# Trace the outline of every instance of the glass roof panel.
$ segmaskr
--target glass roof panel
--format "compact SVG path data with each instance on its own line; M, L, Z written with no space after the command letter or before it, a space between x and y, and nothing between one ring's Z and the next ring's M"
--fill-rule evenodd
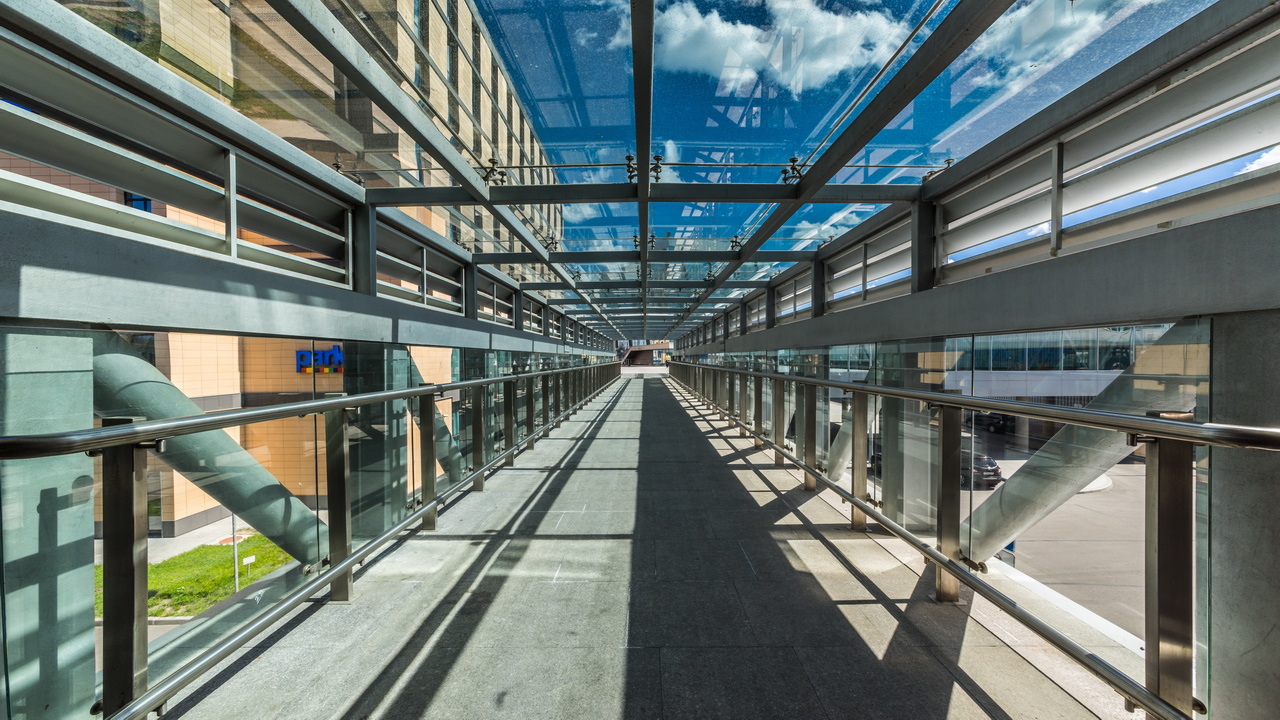
M661 5L655 15L654 62L654 152L663 156L664 163L680 163L670 168L671 180L687 182L778 182L791 156L805 159L847 122L848 110L866 101L864 90L883 84L954 5L956 1L888 0L878 3L820 3L815 0L761 0L757 2L728 3L711 0L685 1ZM712 164L699 168L685 163Z
M948 159L961 159L1111 67L1210 5L1213 0L1167 0L1163 2L1135 2L1131 0L1076 0L1070 4L1055 0L1031 0L1017 3L950 66L855 159L855 163L941 164Z
M632 68L628 31L621 39L617 33L629 30L629 3L583 2L572 0L476 0L476 5L494 43L509 69L517 94L523 100L536 133L553 165L575 164L579 167L555 169L560 182L625 182L625 171L615 167L586 167L582 165L620 164L635 144L634 107L632 96Z

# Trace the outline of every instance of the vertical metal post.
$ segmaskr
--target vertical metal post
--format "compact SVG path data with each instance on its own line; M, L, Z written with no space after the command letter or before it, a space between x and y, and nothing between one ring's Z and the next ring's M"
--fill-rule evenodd
M462 295L463 316L468 319L477 319L479 304L479 279L478 266L473 262L467 262L463 267L463 278L461 291Z
M753 416L752 423L755 434L754 447L760 447L764 444L761 436L763 432L763 378L759 377L753 377Z
M803 439L803 455L799 452L801 448L797 447L797 454L808 467L816 467L816 430L818 425L817 416L819 409L817 401L817 386L809 383L798 383L797 399L804 402L797 402L797 440ZM817 477L806 471L804 475L804 490L809 491L817 491Z
M347 433L349 409L339 409L325 413L327 507L328 517L329 557L330 567L350 556L352 543L349 453ZM330 601L348 603L353 598L353 573L347 572L334 579L330 586Z
M912 266L911 292L920 292L933 288L937 283L937 273L938 267L935 228L935 205L929 202L918 201L913 204L910 225L911 234Z
M960 560L961 490L960 486L962 467L961 441L962 411L959 407L939 407L939 428L938 432L940 451L937 482L936 521L937 531L937 549L952 560ZM938 602L955 602L959 600L959 579L940 568L935 568L935 582L936 598Z
M1050 256L1057 256L1062 246L1063 216L1063 176L1064 172L1063 151L1063 145L1060 141L1054 145L1050 152L1051 170L1051 191L1050 196L1051 208L1050 231Z
M810 289L811 317L820 317L826 314L826 299L827 267L825 262L815 259L811 267L810 278Z
M516 436L516 381L510 380L503 383L503 396L504 424L503 428L505 444L504 451L516 448L518 444ZM504 466L514 466L514 452L506 459Z
M140 446L131 444L105 448L102 454L103 506L103 709L104 717L119 710L146 691L148 682L147 627L147 499L145 475L146 453ZM140 418L130 417L103 417L103 427L131 424Z
M1166 439L1143 438L1146 444L1146 556L1145 609L1146 687L1186 714L1191 715L1194 647L1193 629L1195 584L1194 567L1194 496L1195 478L1193 447L1190 443Z
M738 412L739 418L743 423L739 428L739 434L742 438L749 434L746 426L747 416L747 404L749 396L748 391L748 377L744 372L738 374L739 394L740 399Z
M726 415L731 419L736 416L737 410L737 400L735 392L734 372L726 369L723 373L725 381L725 401Z
M371 205L357 205L352 212L351 254L348 270L351 288L355 292L367 295L377 295L377 209Z
M868 286L869 270L868 266L869 260L869 245L865 241L862 245L861 280L861 285L860 292L861 300L865 302L868 294Z
M542 409L541 422L545 432L549 432L548 426L552 417L551 400L551 393L554 380L554 376L542 376L541 381Z
M418 397L420 421L419 429L421 489L420 498L424 504L433 501L437 494L437 474L436 470L437 460L435 441L435 412L436 396L433 392ZM437 529L438 509L434 506L422 518L421 530L432 531Z
M780 379L773 379L772 398L773 419L772 428L772 440L776 447L780 448L784 445L787 419L785 404L786 392L785 381ZM784 458L780 451L775 449L774 458L774 466L783 466Z
M472 466L473 471L478 471L483 468L487 460L485 453L486 435L485 403L488 392L488 385L483 385L471 388L472 420L471 444ZM479 492L484 490L484 473L478 473L473 481L473 489Z
M525 437L527 450L533 450L535 446L535 433L537 425L536 418L536 402L535 391L537 387L539 378L529 377L526 381L525 408Z
M562 416L564 412L564 382L565 374L562 372L558 372L552 376L554 387L554 427L559 428L562 424Z
M226 245L229 256L233 258L238 257L238 156L235 150L228 149L225 154L224 185L224 221Z
M850 423L851 463L851 491L854 496L864 500L868 499L867 485L868 447L869 443L868 430L868 398L867 393L853 393L847 406L845 421ZM866 515L861 510L852 506L851 529L857 531L866 531Z

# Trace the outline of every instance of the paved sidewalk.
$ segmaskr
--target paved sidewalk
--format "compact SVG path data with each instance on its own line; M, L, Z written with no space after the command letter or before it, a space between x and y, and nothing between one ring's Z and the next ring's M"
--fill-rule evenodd
M970 615L971 604L939 605L929 599L934 576L911 569L878 538L849 531L845 517L735 432L689 402L667 377L623 377L529 453L442 512L438 532L413 534L362 570L352 604L311 603L281 630L264 637L171 703L165 718L507 718L608 720L614 718L911 718L1088 718L1094 715Z

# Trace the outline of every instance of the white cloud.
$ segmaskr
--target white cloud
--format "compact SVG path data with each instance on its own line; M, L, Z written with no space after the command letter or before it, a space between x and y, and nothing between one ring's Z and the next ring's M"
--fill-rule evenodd
M655 13L655 66L666 71L705 74L720 80L720 94L732 94L754 86L760 78L777 83L797 95L806 90L823 87L843 73L884 64L909 33L909 25L881 11L861 11L845 14L824 10L813 0L761 0L747 4L764 6L769 20L764 27L726 19L716 8L703 13L690 0L680 0ZM623 21L608 45L610 49L631 46L629 21Z
M563 222L567 224L574 224L600 217L601 214L596 204L566 204L563 208L562 214Z
M1280 165L1280 145L1267 151L1240 170L1237 174L1243 174L1251 172L1275 165Z
M589 45L591 41L598 37L598 33L589 31L585 28L578 28L574 33L574 39L577 44L584 47Z

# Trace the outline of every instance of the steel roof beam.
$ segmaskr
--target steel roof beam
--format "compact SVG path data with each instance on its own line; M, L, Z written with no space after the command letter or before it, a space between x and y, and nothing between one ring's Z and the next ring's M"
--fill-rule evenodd
M489 186L486 201L499 205L523 205L638 202L640 198L639 183L572 183L566 184ZM780 203L796 201L801 189L796 185L757 183L651 183L647 202L684 203L725 202L730 203ZM370 188L365 191L368 203L380 206L463 206L485 204L462 187L435 187ZM887 203L913 202L920 197L920 185L833 184L821 187L807 202L824 204Z
M583 290L612 289L637 289L641 287L640 280L609 280L605 281L579 281L576 289ZM711 288L713 282L704 280L656 280L648 282L651 289ZM564 282L531 282L522 284L522 289L535 291L552 290L565 290L572 289ZM768 281L747 281L736 280L720 283L719 288L759 288L768 286ZM711 302L737 302L737 298L712 298Z
M640 251L614 250L600 251L557 251L549 254L550 261L556 263L572 263L581 264L635 262L642 260ZM731 250L720 251L710 250L649 251L649 261L657 263L688 263L729 262L739 257L738 252ZM757 251L751 259L755 262L799 262L812 261L818 255L816 250L800 251ZM475 262L482 264L516 264L539 262L537 256L531 253L476 253L472 257Z
M645 299L650 288L648 266L649 261L650 211L649 204L651 178L649 172L651 145L653 90L654 0L632 0L630 17L636 138L636 156L637 230L638 236L642 307L646 309L644 326L647 331L647 305Z

